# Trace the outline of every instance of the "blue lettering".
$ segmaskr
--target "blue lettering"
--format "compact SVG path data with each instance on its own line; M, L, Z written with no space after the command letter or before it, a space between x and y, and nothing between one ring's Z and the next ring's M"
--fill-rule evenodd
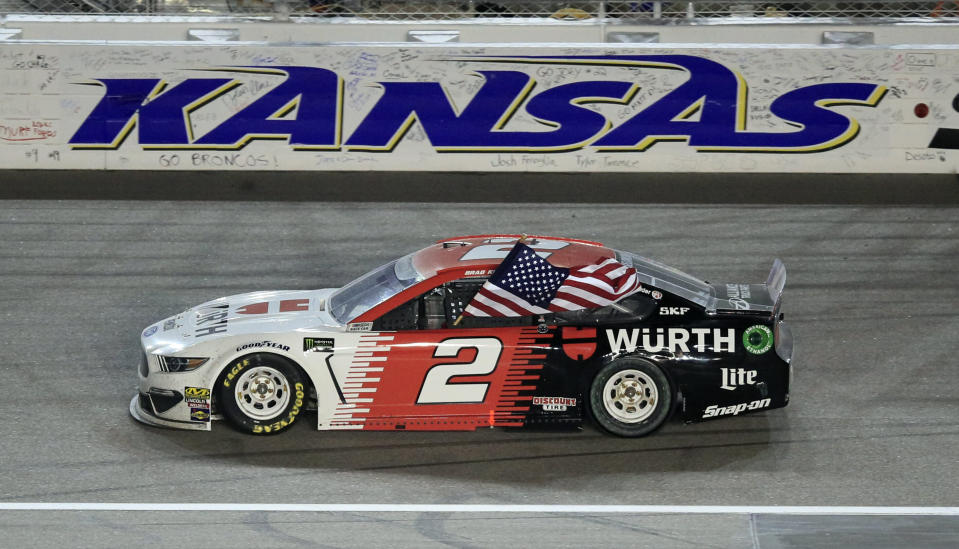
M140 121L138 131L138 141L143 148L176 148L189 145L192 134L192 124L188 117L191 112L240 84L230 79L213 78L211 79L188 79L144 104L139 110L138 114Z
M527 74L514 71L479 71L486 81L462 112L457 114L445 91L439 83L382 83L384 94L346 143L353 149L391 150L415 121L419 121L433 146L442 151L469 150L567 150L582 147L593 135L609 126L603 115L580 106L591 102L624 102L636 87L628 82L603 81L570 83L546 90L533 97L526 105L526 112L543 125L555 129L551 131L529 132L511 132L503 129L535 84Z
M592 140L593 136L608 129L612 125L602 114L581 106L591 103L628 103L638 88L633 83L612 81L587 81L561 85L544 91L530 99L526 106L526 112L541 124L555 129L551 131L527 132L492 132L491 136L495 141L495 146L503 150L555 151L579 149Z
M592 144L602 150L646 150L657 141L672 140L685 141L700 151L752 152L809 152L827 150L845 144L859 133L858 121L825 108L836 105L876 106L885 92L885 87L861 83L833 83L812 85L785 93L771 103L770 112L800 130L793 132L747 132L745 118L748 90L746 83L740 76L716 62L692 56L638 56L624 58L634 60L644 66L652 60L670 63L691 73L689 80ZM700 115L698 121L687 120L696 112Z
M325 68L288 67L250 68L250 72L261 72L286 75L286 80L194 142L195 146L214 148L240 149L253 139L286 139L294 149L335 149L339 147L342 82L337 74ZM295 110L295 116L288 116Z
M490 132L503 126L528 93L532 83L531 78L524 73L513 71L480 71L485 82L461 113L457 113L442 86L435 82L422 83L410 82L380 82L385 92L346 143L352 149L375 150L391 150L415 121L419 121L433 146L441 150L486 148L492 146L494 139L490 139Z
M118 148L139 120L139 143L145 148L178 148L189 144L188 133L193 130L188 118L190 111L203 105L209 99L226 91L233 83L228 79L189 79L157 95L163 88L160 79L103 79L97 81L106 87L106 94L70 140L74 148Z
M720 64L704 58L681 55L662 56L615 56L623 62L629 61L638 66L671 70L682 69L689 73L689 79L663 97L593 143L599 150L646 150L658 141L684 141L690 139L704 139L709 142L727 142L730 135L744 128L744 121L746 85L737 74ZM693 115L699 113L699 121L689 120Z
M840 146L854 138L859 132L858 121L826 108L838 105L853 105L876 106L886 91L885 87L862 83L827 83L813 85L787 92L772 102L770 112L800 130L795 132L737 133L726 137L725 141L689 141L701 151L735 151L740 150L762 152L815 152L827 150Z
M160 79L98 79L96 85L103 85L106 89L104 96L74 134L70 141L74 148L115 148L119 146L133 127L137 111L146 99L160 84Z
M638 88L633 82L609 80L583 81L562 84L533 93L537 83L525 72L508 70L476 71L484 82L463 108L456 107L441 82L380 82L383 93L344 144L351 150L392 151L413 124L418 123L436 151L505 151L536 152L570 151L590 146L602 151L645 151L659 141L683 141L699 152L813 152L838 147L852 140L860 132L857 120L830 108L839 105L876 106L886 89L870 83L823 83L792 90L773 100L769 112L797 130L780 132L749 132L746 127L748 85L738 73L710 59L687 55L604 56L469 58L465 61L554 65L589 65L680 71L689 76L681 84L616 126L603 114L589 107L593 103L629 104ZM238 73L247 72L285 76L283 81L202 136L194 137L190 114L240 84L227 78L189 79L164 92L160 79L98 79L107 92L69 141L76 148L117 148L136 125L141 148L195 148L240 149L254 139L283 139L294 149L340 149L344 82L335 72L321 68L286 66L223 69ZM511 131L506 128L514 115L521 111L544 128L538 131Z

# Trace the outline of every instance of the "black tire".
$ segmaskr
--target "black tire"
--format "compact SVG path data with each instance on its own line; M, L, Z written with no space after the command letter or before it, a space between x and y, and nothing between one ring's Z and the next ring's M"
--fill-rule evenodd
M659 367L647 360L635 358L627 358L614 361L601 369L594 378L590 390L590 405L593 417L600 426L611 433L624 437L639 437L647 435L659 428L668 418L673 406L673 393L669 380Z
M255 354L235 360L223 373L218 383L217 399L219 408L234 427L241 432L259 435L269 435L276 434L290 427L305 407L308 388L305 376L295 364L279 356L266 354Z

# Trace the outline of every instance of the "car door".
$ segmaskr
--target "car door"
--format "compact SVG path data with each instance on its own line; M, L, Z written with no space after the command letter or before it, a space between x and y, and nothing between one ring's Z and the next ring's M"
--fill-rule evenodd
M379 377L364 428L368 429L465 430L495 426L521 426L530 409L533 394L540 379L552 333L541 333L534 317L488 318L466 318L456 322L466 304L481 284L483 280L469 279L445 283L383 315L373 323L373 331L380 339L381 355Z

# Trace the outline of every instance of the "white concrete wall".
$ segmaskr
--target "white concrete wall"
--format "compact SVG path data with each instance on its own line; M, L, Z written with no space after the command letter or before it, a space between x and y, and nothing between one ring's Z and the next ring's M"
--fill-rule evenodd
M7 169L423 170L446 171L955 173L959 164L959 146L947 138L947 148L929 148L933 138L959 132L959 51L948 25L865 27L879 38L902 33L895 46L849 47L816 45L823 31L837 27L786 25L767 27L618 27L614 30L657 31L676 38L676 44L584 44L606 31L595 25L497 26L462 25L463 38L488 43L433 45L369 42L370 38L404 40L408 25L379 25L373 35L367 25L220 24L241 30L241 38L262 38L272 41L341 41L367 36L365 45L170 42L191 28L214 28L210 21L165 23L22 23L24 39L0 42L0 160ZM251 112L248 107L282 94L287 76L273 66L324 68L342 82L342 95L322 98L307 88L282 123L247 121L250 135L233 143L209 138ZM413 116L408 132L394 131L379 102L392 98L383 85L418 83L442 92L432 104L454 114L445 122ZM163 80L168 87L148 97L129 96L141 109L118 123L130 132L100 123L109 137L94 143L89 137L98 107L120 108L104 98L107 79ZM325 100L322 110L340 106L335 143L318 138L283 134L304 112ZM227 85L190 105L162 105L185 80L220 78ZM605 118L607 123L568 139L553 138L578 123L593 124ZM505 85L480 109L472 101L510 78L523 85L515 89ZM774 37L796 44L720 44L720 38L768 42ZM795 98L821 84L841 84L830 94ZM578 84L584 93L599 90L606 94L589 100L578 94L556 95ZM681 116L655 124L650 117L659 110ZM533 41L555 42L562 35L570 46L538 45ZM695 37L711 36L713 43L691 45ZM257 66L256 72L237 72L236 66ZM527 44L491 44L524 38ZM456 26L428 25L417 28L452 29ZM743 117L722 118L737 109ZM791 144L793 135L810 136ZM517 56L539 56L535 63Z

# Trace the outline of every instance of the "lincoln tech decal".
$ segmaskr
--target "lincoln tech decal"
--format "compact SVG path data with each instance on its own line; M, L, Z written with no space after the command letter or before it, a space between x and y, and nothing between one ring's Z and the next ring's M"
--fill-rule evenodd
M360 84L343 85L349 75L314 66L239 66L190 71L189 77L170 86L160 76L131 78L99 77L91 84L103 87L103 96L68 141L73 149L118 149L135 129L141 149L241 149L254 140L283 140L294 150L392 151L417 122L430 146L436 152L558 152L585 149L614 152L645 151L660 141L679 141L700 152L819 152L839 147L853 140L861 129L856 119L832 107L847 105L876 107L887 88L868 82L820 82L788 90L768 103L768 116L792 128L784 131L752 131L747 126L747 113L754 114L747 83L734 69L707 58L687 55L476 56L442 57L431 62L451 64L447 76L422 78L385 75ZM206 112L216 101L242 92L256 99L237 105L219 120ZM450 88L469 80L469 97L454 100ZM576 75L575 80L546 78L560 69ZM360 97L376 95L362 111L355 111ZM535 132L510 123L522 117ZM344 133L344 111L362 119L350 120Z

